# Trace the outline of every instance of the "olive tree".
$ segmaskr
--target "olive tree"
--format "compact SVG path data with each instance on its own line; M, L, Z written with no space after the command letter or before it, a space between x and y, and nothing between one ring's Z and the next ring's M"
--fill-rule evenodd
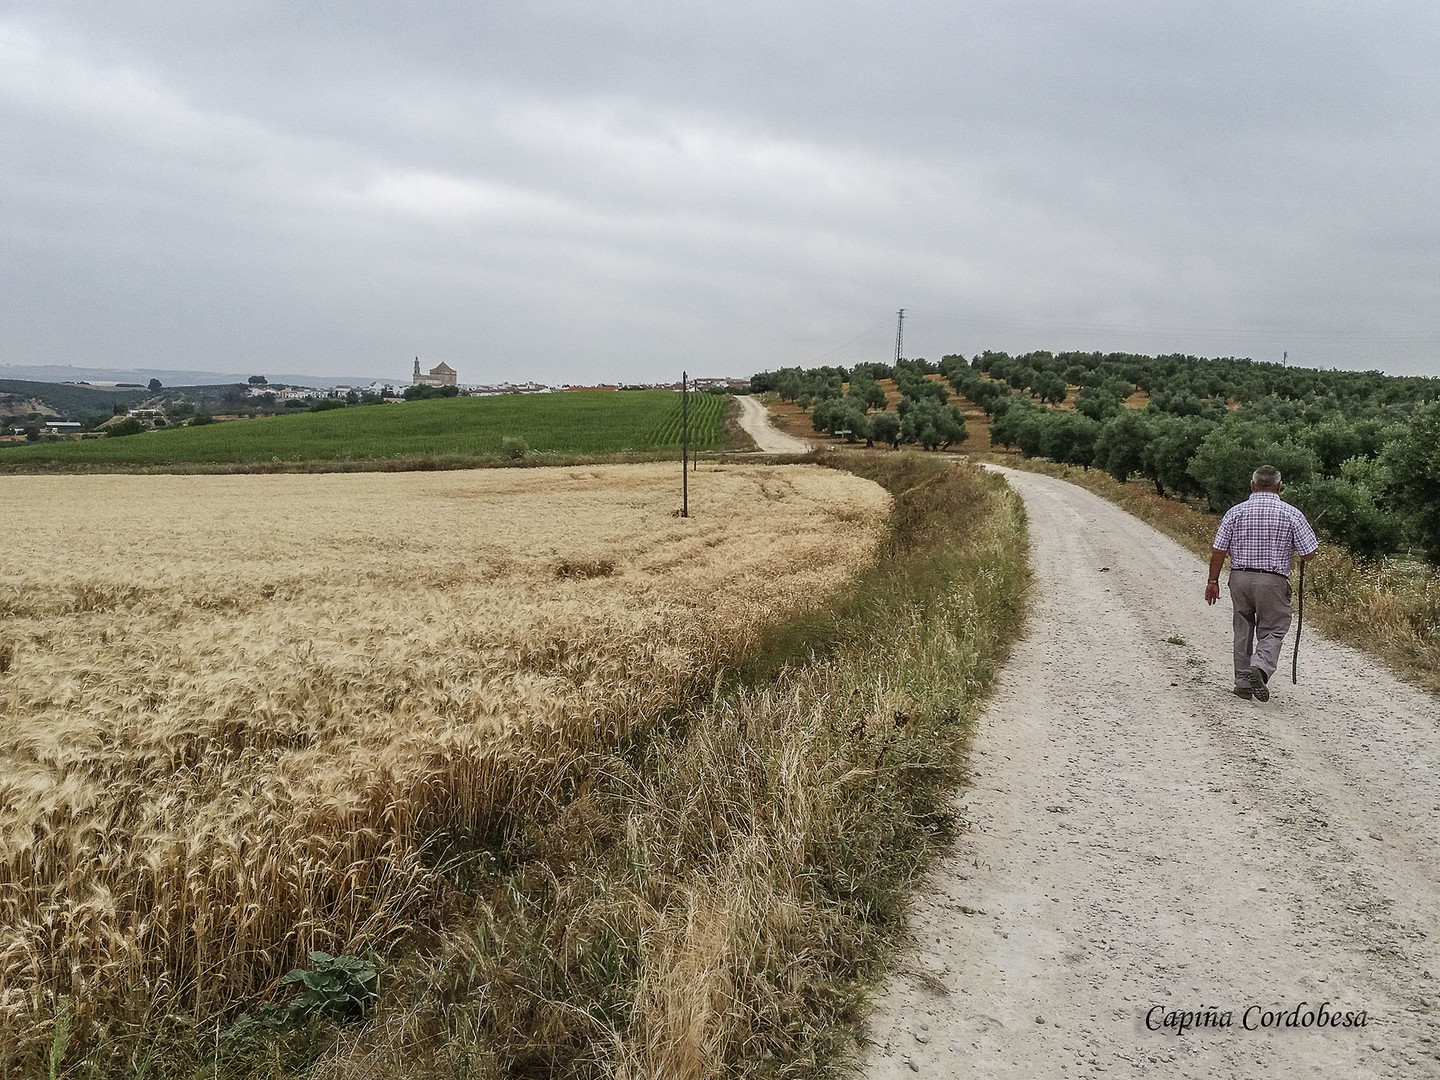
M901 419L897 413L882 411L870 416L870 433L873 441L890 443L894 448L898 449L901 439Z
M1410 514L1428 560L1440 565L1440 401L1415 409L1405 433L1387 448L1383 458L1392 476L1391 494L1395 504Z
M1122 483L1126 482L1131 474L1141 472L1143 468L1145 452L1151 437L1151 430L1147 419L1139 412L1123 408L1104 422L1094 444L1094 463Z
M1309 479L1319 471L1318 458L1312 450L1289 440L1284 428L1261 422L1240 420L1232 418L1212 430L1198 447L1187 468L1206 495L1212 510L1223 511L1249 497L1251 473L1261 464L1270 464L1279 469L1285 482L1296 483Z
M967 432L964 419L957 408L940 404L932 399L926 398L916 403L906 413L902 421L901 434L904 441L917 443L927 450L943 449L966 438Z

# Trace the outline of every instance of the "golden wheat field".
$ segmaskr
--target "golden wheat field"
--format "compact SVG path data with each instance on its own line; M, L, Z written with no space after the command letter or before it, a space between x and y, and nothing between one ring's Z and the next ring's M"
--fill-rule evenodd
M872 558L890 503L881 488L846 473L812 467L709 467L691 476L691 518L679 519L679 468L665 464L433 473L272 476L21 476L0 478L10 526L0 564L0 1042L36 1046L63 995L81 1020L165 1006L210 1010L273 989L276 976L317 948L336 953L384 950L436 915L436 838L486 832L516 794L547 780L563 761L650 722L709 681L771 618L822 598Z

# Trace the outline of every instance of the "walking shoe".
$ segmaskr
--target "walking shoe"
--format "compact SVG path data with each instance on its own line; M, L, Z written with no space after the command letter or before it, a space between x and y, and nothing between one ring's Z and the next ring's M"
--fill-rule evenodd
M1268 690L1266 674L1259 668L1252 665L1249 672L1250 687L1254 699L1261 702L1269 701L1270 694Z
M1243 699L1248 700L1252 699L1253 695L1253 691L1248 686L1244 687L1237 686L1232 688L1232 692L1237 696Z

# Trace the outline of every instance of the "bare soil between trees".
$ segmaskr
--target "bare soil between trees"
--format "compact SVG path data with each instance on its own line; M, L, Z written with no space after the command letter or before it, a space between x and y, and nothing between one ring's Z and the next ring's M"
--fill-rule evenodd
M974 739L971 780L958 799L966 830L935 867L915 898L912 925L918 948L898 962L872 1018L866 1076L1121 1077L1440 1076L1436 997L1440 948L1440 701L1395 679L1361 654L1304 629L1297 686L1289 680L1290 639L1268 703L1244 701L1231 694L1229 596L1212 608L1203 603L1205 564L1182 547L1095 495L1051 477L1002 469L1027 503L1036 589L1027 631L1007 664ZM1364 1026L1260 1027L1266 1015L1314 1016L1323 1004L1330 1014L1365 1013ZM1172 1013L1210 1021L1177 1035Z

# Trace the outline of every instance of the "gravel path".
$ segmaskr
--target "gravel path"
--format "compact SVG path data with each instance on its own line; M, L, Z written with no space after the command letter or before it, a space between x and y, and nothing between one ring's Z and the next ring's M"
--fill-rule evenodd
M771 453L786 453L805 454L812 448L803 441L781 432L771 425L765 406L753 397L746 395L736 395L742 409L740 425L752 438L761 451Z
M1231 695L1229 595L1212 609L1203 604L1205 567L1198 558L1099 497L1052 478L1002 469L1028 506L1036 583L1029 629L1006 666L975 738L972 781L959 798L967 830L917 894L912 922L919 950L901 960L873 1015L865 1076L1022 1077L1440 1077L1435 974L1440 971L1440 702L1375 669L1362 655L1304 631L1298 687L1289 683L1289 649L1267 705ZM1267 1013L1301 1006L1366 1013L1364 1027L1244 1030ZM1151 1031L1170 1011L1205 1013L1233 1025Z

